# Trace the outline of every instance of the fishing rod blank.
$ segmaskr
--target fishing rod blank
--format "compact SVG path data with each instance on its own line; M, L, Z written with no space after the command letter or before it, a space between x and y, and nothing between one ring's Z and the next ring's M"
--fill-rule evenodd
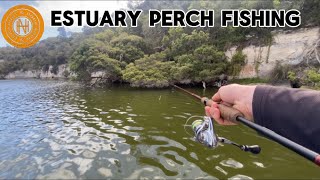
M237 116L237 121L238 121L253 129L254 129L265 136L273 140L286 147L290 149L309 160L320 166L320 156L319 154L300 145L278 134L271 130L264 127L258 125L252 122L247 120L244 118L239 116L238 118Z
M223 104L218 104L221 116L225 119L235 122L239 122L253 129L267 137L284 146L300 155L316 164L316 165L320 166L320 155L317 153L292 141L278 134L271 130L259 125L252 122L244 118L244 115L239 111L238 110ZM211 106L214 102L211 100L205 97L201 97L182 88L175 85L173 86L201 100L202 103L206 106Z

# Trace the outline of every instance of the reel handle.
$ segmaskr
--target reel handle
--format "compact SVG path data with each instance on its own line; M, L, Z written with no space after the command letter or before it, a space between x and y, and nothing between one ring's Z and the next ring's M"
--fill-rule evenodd
M259 154L261 150L260 146L256 145L252 145L250 146L246 145L242 145L241 149L246 152L251 152L253 154Z
M244 117L244 116L241 112L236 109L223 104L218 104L218 105L221 115L222 118L233 122L238 124L237 117ZM211 106L213 102L213 101L207 98L208 97L203 97L201 100L202 104L203 102L205 106Z

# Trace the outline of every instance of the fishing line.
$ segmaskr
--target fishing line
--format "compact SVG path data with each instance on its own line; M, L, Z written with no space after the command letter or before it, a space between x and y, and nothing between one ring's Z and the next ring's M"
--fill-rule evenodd
M194 135L191 134L187 131L186 127L192 127L191 123L189 126L188 124L189 120L195 117L197 117L201 119L202 118L204 117L200 116L192 116L190 117L186 120L186 121L184 125L184 129L185 131L189 136L194 138Z

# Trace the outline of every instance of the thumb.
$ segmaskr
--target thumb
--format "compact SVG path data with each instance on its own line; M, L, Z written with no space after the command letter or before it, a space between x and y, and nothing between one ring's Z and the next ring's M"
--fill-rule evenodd
M232 85L223 86L219 89L217 93L212 97L212 100L216 102L220 102L222 101L231 104L231 105L234 104L235 100L237 97L238 96L237 89L239 89L239 85L235 84L230 84Z
M212 100L215 102L219 102L223 99L221 99L219 91L213 95Z

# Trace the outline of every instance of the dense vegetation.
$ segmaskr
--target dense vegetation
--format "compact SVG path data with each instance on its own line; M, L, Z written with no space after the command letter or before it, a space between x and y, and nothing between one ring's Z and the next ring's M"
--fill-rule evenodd
M71 71L75 73L77 79L86 82L91 82L93 72L104 72L100 82L127 82L136 87L166 87L172 83L189 84L199 83L203 81L212 84L222 74L236 76L245 64L245 57L242 53L241 48L248 44L266 44L272 42L271 28L223 28L219 27L219 14L215 13L216 23L215 28L162 28L158 26L153 28L148 27L148 19L145 14L139 20L138 27L116 28L92 28L84 27L82 33L69 33L63 28L59 28L59 37L49 38L40 42L35 46L28 49L19 49L8 47L0 48L0 77L16 70L37 70L48 71L51 65L51 73L57 73L57 67L62 64L68 64ZM182 9L186 11L190 9L213 9L218 12L222 9L240 8L255 9L287 9L296 8L302 12L303 26L320 25L319 12L320 4L318 0L291 0L285 1L273 0L220 1L145 1L141 3L129 2L128 7L134 9L138 8L147 11L151 9ZM239 45L237 51L229 62L223 52L232 45ZM66 72L66 76L70 73Z

